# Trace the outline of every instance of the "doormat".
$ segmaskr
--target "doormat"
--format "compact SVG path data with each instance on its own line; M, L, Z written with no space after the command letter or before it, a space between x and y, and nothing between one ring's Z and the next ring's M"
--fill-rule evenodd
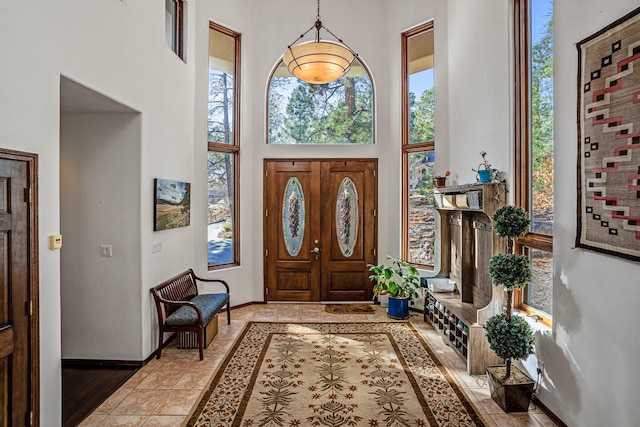
M361 314L374 313L374 307L370 304L326 304L325 307L325 311L329 313L336 314Z
M186 425L191 426L416 426L449 426L482 427L486 425L434 352L411 323L271 323L249 322L221 366Z

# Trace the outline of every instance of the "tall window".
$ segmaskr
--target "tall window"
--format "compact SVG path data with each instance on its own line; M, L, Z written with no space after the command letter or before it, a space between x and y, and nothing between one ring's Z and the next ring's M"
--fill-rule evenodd
M267 113L267 143L272 144L372 144L374 140L373 111L374 99L372 82L368 70L357 57L347 75L333 82L318 85L307 83L293 76L282 62L276 67L269 83Z
M167 44L176 55L184 60L184 48L183 44L184 36L184 0L165 0L165 35Z
M433 268L435 248L435 211L433 198L435 154L435 102L433 21L402 33L402 73L403 77L402 92L403 107L402 112L403 212L403 258L411 263L429 268Z
M541 316L543 320L550 323L552 314L553 266L552 246L553 223L553 28L553 0L515 0L516 92L516 122L515 126L516 142L516 202L530 212L532 222L529 233L517 241L520 252L529 256L533 275L531 283L516 296L516 302L522 310Z
M238 185L240 148L239 143L239 82L240 34L210 22L209 45L208 143L208 264L210 269L239 264L239 226Z

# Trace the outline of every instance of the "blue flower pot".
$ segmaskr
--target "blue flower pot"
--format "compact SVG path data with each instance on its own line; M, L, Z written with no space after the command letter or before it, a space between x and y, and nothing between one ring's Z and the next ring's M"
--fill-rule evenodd
M478 177L479 181L483 183L487 183L491 181L491 171L487 169L483 169L485 170L479 170L478 173Z
M400 320L404 320L409 318L409 298L396 298L389 295L388 302L388 306L387 313L388 317Z

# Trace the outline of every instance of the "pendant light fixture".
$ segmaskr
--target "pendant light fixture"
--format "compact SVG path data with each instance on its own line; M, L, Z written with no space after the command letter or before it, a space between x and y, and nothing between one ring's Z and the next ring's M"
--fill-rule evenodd
M320 0L317 0L317 15L315 24L291 44L283 54L283 60L289 72L303 81L314 84L325 84L336 80L344 76L349 70L353 62L358 55L341 40L322 24L320 17ZM297 44L305 35L315 28L316 33L315 40ZM323 29L337 40L336 42L320 39L320 29Z

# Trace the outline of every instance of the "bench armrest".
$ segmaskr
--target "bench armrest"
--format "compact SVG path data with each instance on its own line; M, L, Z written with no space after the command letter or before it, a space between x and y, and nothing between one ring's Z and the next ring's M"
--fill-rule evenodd
M204 282L210 282L208 283L214 282L221 283L226 288L226 292L230 294L230 290L229 286L226 281L219 279L214 279L202 278L195 275L195 273L194 272L193 276L196 280Z

